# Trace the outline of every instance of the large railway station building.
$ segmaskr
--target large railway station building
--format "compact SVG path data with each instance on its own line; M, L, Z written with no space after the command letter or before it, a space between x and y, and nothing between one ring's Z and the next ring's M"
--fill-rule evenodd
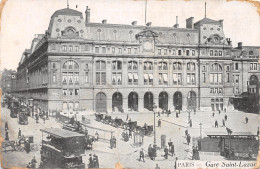
M25 50L19 63L12 93L23 102L28 104L28 100L32 100L34 107L44 110L62 110L66 109L83 110L99 112L110 112L117 109L126 111L131 110L140 111L151 110L154 104L161 108L174 110L178 109L223 110L230 105L229 99L249 90L259 95L259 83L260 73L258 60L260 47L246 47L239 43L238 47L233 48L231 38L226 38L223 29L223 20L214 20L207 18L195 22L193 17L186 19L186 28L180 28L177 20L173 27L155 27L149 22L145 25L139 25L135 20L128 25L118 24L111 24L104 20L100 23L90 23L90 10L87 6L84 16L81 12L68 8L58 10L52 15L48 28L45 33L36 35L32 41L31 48ZM251 83L249 79L256 81L256 83Z

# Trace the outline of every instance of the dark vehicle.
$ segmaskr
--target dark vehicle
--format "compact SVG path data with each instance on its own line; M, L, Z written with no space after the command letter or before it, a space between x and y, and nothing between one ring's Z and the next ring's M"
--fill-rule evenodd
M130 121L126 124L125 128L130 130L133 131L137 128L137 121Z
M148 136L152 134L153 132L153 125L147 125L146 127L142 127L142 130L141 130L144 135Z
M19 110L19 102L18 101L13 99L14 100L10 100L10 117L15 118L17 118Z
M41 161L40 168L78 168L82 169L86 167L82 160L82 155L84 155L85 151L84 149L85 137L83 134L81 134L62 129L56 128L49 128L47 129L41 129L42 132L47 134L47 138L43 136L41 153Z
M4 97L1 103L1 106L4 107L7 105L7 101L8 101L6 97Z
M106 115L104 119L104 123L106 124L110 124L112 121L112 120L111 116Z
M19 124L23 125L27 125L28 123L28 118L26 114L27 114L27 108L21 108L19 109L18 120Z
M97 113L95 114L96 120L97 121L99 122L103 120L103 114L98 113L97 115Z
M113 123L113 126L118 127L116 128L121 127L122 127L122 126L124 123L122 119L120 119L116 118Z

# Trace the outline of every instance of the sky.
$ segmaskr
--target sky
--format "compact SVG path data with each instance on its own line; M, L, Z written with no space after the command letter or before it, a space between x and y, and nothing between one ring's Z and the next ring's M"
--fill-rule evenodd
M56 10L62 9L67 7L67 0L8 0L6 3L2 12L0 39L0 54L1 62L0 69L14 69L16 70L21 57L24 50L31 47L31 42L35 35L36 34L44 34L48 27L51 16ZM260 14L257 13L257 9L254 5L247 2L231 1L227 2L223 0L207 0L207 18L215 20L224 19L224 31L226 38L231 38L234 47L236 47L238 42L243 42L243 45L252 46L260 46ZM85 18L85 10L87 5L91 9L90 20L92 22L100 22L104 19L107 19L107 23L120 24L131 24L132 21L137 21L138 25L144 25L145 15L145 0L69 0L69 8L77 10L83 13L83 17ZM180 0L147 0L147 22L152 22L152 26L165 26L172 27L176 21L175 19L178 15L178 21L181 28L185 28L186 24L186 19L192 16L194 17L194 22L203 19L205 14L204 9L205 0L192 0L188 1Z

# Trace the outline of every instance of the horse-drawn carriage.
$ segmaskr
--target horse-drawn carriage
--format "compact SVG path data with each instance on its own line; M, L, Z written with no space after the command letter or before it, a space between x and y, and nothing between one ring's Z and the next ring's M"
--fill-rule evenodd
M147 136L151 135L153 132L153 125L147 125L146 127L142 127L141 130L142 133Z
M117 118L113 121L112 125L118 128L119 127L123 127L124 121L121 119Z
M2 152L4 149L5 153L7 151L18 151L23 152L24 150L28 151L27 149L29 149L29 151L34 151L38 151L38 147L37 144L34 144L33 137L32 135L23 135L16 140L18 141L11 140L13 141L6 141L6 140L2 142L1 149L2 147Z
M100 122L101 121L103 120L104 116L103 114L97 113L99 114L95 113L96 121Z
M125 129L131 130L132 131L136 130L137 126L137 121L129 121L129 122L125 124Z
M26 115L26 109L20 109L18 115L18 123L22 125L27 125L28 123L28 117Z
M105 124L110 124L112 121L112 117L107 115L105 115L105 117L103 121Z

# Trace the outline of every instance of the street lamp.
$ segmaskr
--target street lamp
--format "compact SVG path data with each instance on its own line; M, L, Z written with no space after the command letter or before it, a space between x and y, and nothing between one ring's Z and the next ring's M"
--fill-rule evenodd
M156 146L156 127L155 123L157 123L155 121L156 117L155 116L156 112L155 111L157 107L155 104L155 102L153 106L154 118L154 146Z
M228 158L230 158L231 150L231 138L232 130L231 129L226 127L227 132L229 137L229 143L228 147L229 145Z

